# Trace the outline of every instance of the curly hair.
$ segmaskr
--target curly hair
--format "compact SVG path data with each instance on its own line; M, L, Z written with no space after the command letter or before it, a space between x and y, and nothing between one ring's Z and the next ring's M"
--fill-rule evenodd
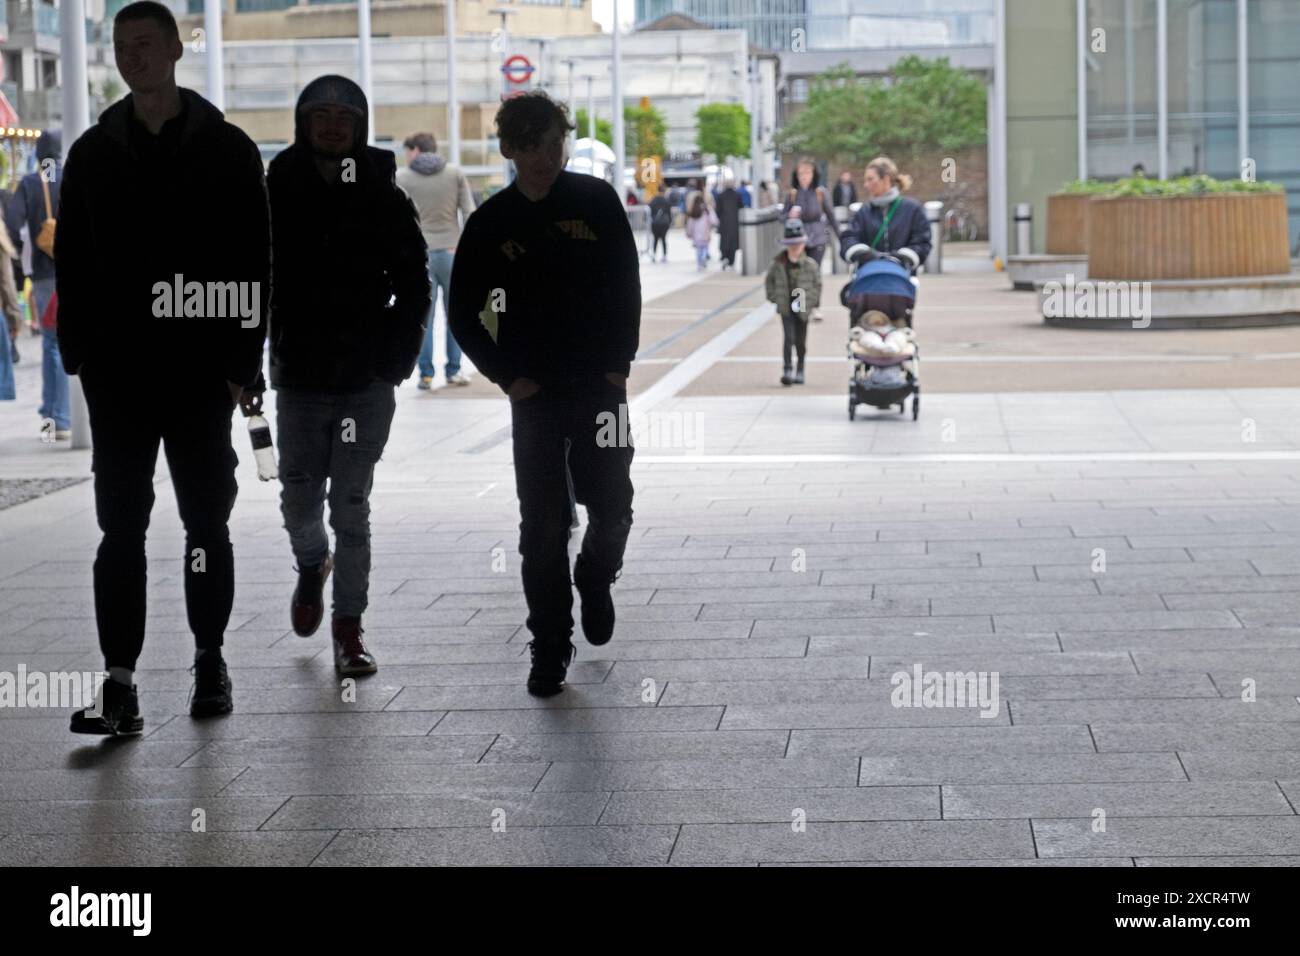
M558 124L565 136L577 126L570 121L566 104L553 100L544 90L531 90L506 100L497 111L495 121L499 138L512 147L526 152L537 147L542 137L550 128L553 123Z

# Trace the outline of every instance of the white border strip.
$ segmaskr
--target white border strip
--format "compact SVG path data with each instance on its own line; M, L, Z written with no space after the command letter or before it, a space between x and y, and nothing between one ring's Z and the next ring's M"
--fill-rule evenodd
M731 454L701 455L637 455L634 461L638 464L749 464L806 463L958 462L1145 462L1168 461L1300 461L1300 451L1226 452L1115 452L1051 453L885 453L864 455L860 454Z

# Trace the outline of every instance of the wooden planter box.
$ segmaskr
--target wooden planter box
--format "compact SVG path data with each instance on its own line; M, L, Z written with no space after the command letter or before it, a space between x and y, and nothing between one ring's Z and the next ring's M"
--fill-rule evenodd
M1286 195L1281 193L1235 193L1172 197L1092 197L1088 216L1090 238L1089 275L1092 280L1139 280L1192 279L1290 274Z
M1092 196L1088 194L1059 193L1047 196L1047 224L1046 255L1087 255L1089 244L1089 202Z

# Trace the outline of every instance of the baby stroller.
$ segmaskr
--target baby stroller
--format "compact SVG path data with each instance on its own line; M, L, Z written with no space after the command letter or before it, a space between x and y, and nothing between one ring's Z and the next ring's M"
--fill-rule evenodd
M920 382L919 377L919 347L912 332L912 315L916 297L916 281L900 258L879 253L873 258L862 263L841 293L841 301L850 311L851 334L848 349L852 367L848 391L848 417L855 420L857 405L864 404L888 410L897 404L900 413L905 412L905 401L910 395L913 421L919 417ZM870 314L880 325L872 326L865 318Z

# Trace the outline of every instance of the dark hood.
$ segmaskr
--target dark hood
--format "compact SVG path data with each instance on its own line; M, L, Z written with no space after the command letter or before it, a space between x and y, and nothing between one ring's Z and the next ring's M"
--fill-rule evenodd
M35 149L36 156L38 160L52 159L59 160L61 156L61 132L57 130L44 130L39 137Z
M359 155L366 145L369 123L369 109L365 94L354 81L339 75L324 75L313 80L302 90L295 107L295 131L294 144L309 151L307 109L314 104L331 104L345 106L359 114L356 133L349 155Z

